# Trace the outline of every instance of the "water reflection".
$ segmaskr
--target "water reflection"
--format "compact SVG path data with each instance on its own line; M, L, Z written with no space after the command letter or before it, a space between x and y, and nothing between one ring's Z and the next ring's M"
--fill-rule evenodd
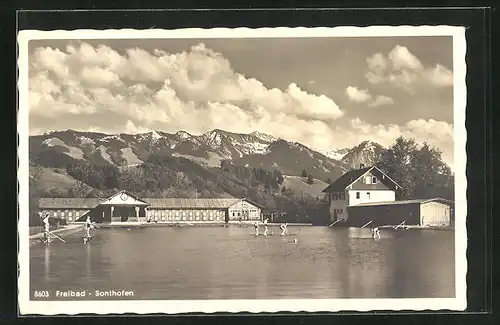
M136 299L204 299L347 298L452 297L454 293L454 268L453 233L436 231L408 231L402 236L383 231L381 240L366 239L366 233L350 229L313 227L289 228L295 236L252 236L252 229L243 227L217 228L158 228L139 229L102 229L90 243L84 245L80 239L63 244L40 245L31 247L31 267L32 286L36 287L104 289L134 289ZM298 238L298 244L293 243L294 238Z
M46 282L49 282L50 268L50 249L49 244L45 244L44 247L44 267L45 265L44 273L44 277Z

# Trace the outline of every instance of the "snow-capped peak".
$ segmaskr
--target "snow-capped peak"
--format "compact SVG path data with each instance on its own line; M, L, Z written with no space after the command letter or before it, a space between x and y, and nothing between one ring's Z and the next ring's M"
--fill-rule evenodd
M185 131L180 131L176 132L176 135L180 138L184 140L192 137L192 135Z
M153 140L158 140L162 138L164 138L156 131L151 131L150 133Z
M256 131L253 132L249 134L252 135L257 138L263 141L271 143L272 142L274 142L278 140L279 139L271 135L264 133Z
M319 152L328 157L335 160L339 160L339 161L351 150L348 148L340 148L342 149L338 149L320 150Z

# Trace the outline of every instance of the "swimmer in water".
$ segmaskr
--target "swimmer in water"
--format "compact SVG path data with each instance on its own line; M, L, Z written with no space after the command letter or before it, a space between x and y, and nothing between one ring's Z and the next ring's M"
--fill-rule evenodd
M380 231L378 227L376 227L372 229L373 239L380 239Z

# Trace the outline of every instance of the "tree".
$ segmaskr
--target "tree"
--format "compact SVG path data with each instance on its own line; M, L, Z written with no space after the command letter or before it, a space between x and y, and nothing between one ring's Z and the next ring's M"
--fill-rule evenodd
M83 182L80 180L76 180L75 184L71 190L75 197L83 198L86 197L87 191L87 185Z
M314 177L313 179L312 175L308 175L307 179L307 183L310 185L312 185L314 182Z
M400 136L392 146L382 152L377 165L392 178L402 187L397 193L398 199L412 199L438 197L442 197L448 199L453 200L454 184L450 168L444 163L441 157L441 151L435 148L430 147L428 143L423 143L419 148L413 139L406 139Z
M450 168L442 161L441 155L441 151L435 148L430 147L426 142L419 149L415 151L412 163L411 176L414 185L412 196L414 198L419 198L442 197L449 198L450 195L449 190L452 184L450 184L450 180L452 180Z
M306 170L304 169L302 172L301 176L305 178L308 177L308 174Z
M398 183L402 188L398 189L397 196L401 199L408 199L413 191L413 181L411 177L411 170L412 168L411 163L417 149L417 145L413 139L406 139L402 136L399 136L391 147L383 151L380 156L377 166Z

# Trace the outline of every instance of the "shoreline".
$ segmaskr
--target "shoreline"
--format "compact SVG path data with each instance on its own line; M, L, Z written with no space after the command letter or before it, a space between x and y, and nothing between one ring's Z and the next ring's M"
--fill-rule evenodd
M67 235L80 231L84 228L84 224L77 224L73 223L71 224L70 224L54 230L49 232L51 233L59 236L60 235L64 236ZM29 236L30 246L34 244L42 243L44 233L43 231L38 233Z
M151 222L149 223L145 222L129 221L131 222L103 223L97 224L98 227L102 229L117 228L136 228L159 227L225 227L226 224L222 222L198 221L166 222ZM253 222L229 222L227 225L229 226L244 227L253 227ZM313 224L307 223L288 223L287 226L290 227L295 227L314 226ZM278 227L283 223L268 223L268 228ZM259 223L260 228L264 227L263 223ZM77 223L83 226L84 223Z

